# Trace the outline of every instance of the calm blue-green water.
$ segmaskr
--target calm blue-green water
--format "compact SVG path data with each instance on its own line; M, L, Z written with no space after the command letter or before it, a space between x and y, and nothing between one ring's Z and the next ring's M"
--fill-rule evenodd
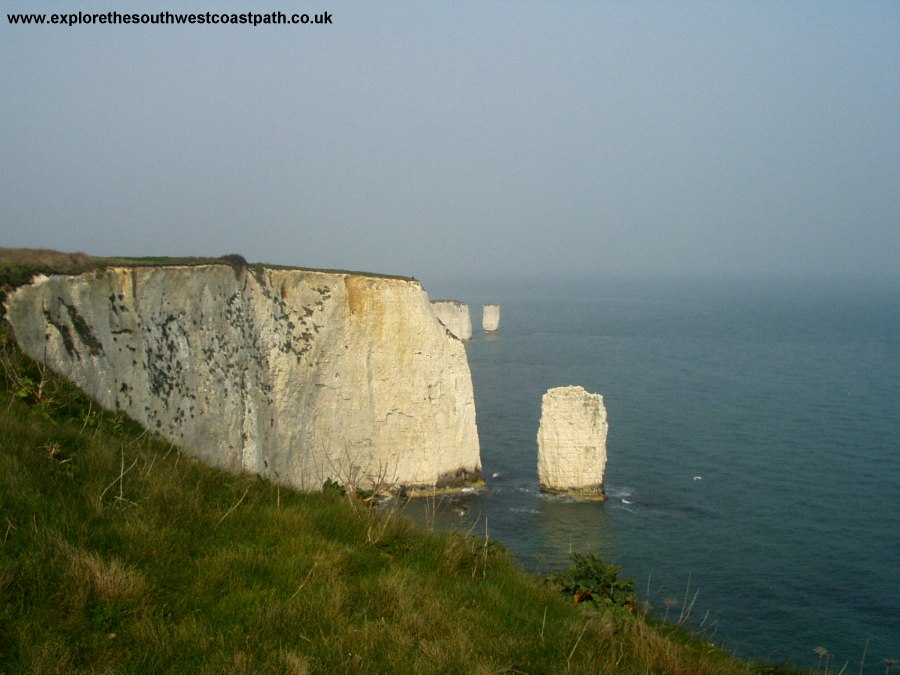
M828 650L837 669L849 661L846 672L858 672L867 641L866 672L884 672L884 658L900 659L900 290L889 285L613 282L584 285L483 287L459 298L471 304L476 337L468 344L487 491L463 504L468 510L462 521L506 545L526 569L541 572L568 567L570 551L596 553L624 568L660 613L677 597L669 616L678 615L696 594L690 625L745 657L786 661L816 667L818 646ZM541 395L550 387L577 383L604 396L609 416L607 502L599 505L543 496L537 492L536 457ZM480 330L481 302L501 303L500 334L486 337Z

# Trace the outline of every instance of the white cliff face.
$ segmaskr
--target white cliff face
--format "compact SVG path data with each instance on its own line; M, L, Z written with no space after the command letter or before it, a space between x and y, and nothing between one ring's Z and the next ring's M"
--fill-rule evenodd
M121 410L205 462L233 470L246 470L305 489L319 490L327 478L364 487L380 482L414 489L480 480L480 461L471 378L464 348L435 318L426 294L417 281L305 270L252 270L224 265L116 268L73 277L42 277L9 296L6 312L22 350L71 379L105 408Z
M541 491L564 494L601 500L605 498L603 480L607 456L606 445L608 426L606 411L601 394L590 394L580 386L570 386L549 389L543 396L541 420L537 437L539 449L538 470Z
M470 313L468 305L456 300L436 300L432 302L432 308L439 321L456 337L461 340L470 340L472 337L472 325Z
M500 319L500 306L496 304L485 304L483 307L483 330L489 332L494 332L499 329Z

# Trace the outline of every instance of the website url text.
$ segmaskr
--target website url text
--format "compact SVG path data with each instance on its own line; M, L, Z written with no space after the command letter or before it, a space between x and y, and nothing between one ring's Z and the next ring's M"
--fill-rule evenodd
M283 12L259 13L252 12L234 13L174 13L166 11L155 13L122 13L114 11L102 13L79 12L56 14L7 14L8 24L45 24L70 26L99 25L246 25L254 27L268 25L286 25L333 24L333 18L330 12L311 14L287 14Z

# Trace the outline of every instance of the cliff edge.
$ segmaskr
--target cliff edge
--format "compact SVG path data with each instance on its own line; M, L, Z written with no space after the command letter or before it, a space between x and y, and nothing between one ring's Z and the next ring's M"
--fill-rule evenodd
M211 465L254 472L268 479L316 491L328 479L361 487L384 485L415 490L480 482L480 460L471 377L463 344L451 336L435 318L425 291L416 280L335 272L212 265L111 267L76 276L42 276L9 294L6 314L22 350L72 380L104 407L122 411Z

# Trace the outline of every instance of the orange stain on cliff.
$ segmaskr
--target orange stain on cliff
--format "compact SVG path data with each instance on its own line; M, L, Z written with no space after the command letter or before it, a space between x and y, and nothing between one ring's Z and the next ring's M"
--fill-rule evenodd
M349 275L344 278L347 295L347 301L351 316L365 317L369 321L380 321L384 314L384 294L379 288L381 280L368 277Z

